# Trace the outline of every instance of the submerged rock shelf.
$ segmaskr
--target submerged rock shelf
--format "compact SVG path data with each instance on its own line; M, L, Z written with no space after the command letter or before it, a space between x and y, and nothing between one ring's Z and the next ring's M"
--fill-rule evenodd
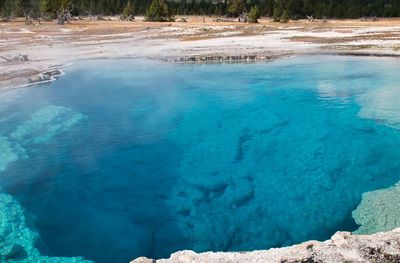
M16 202L12 196L1 192L0 188L0 262L41 262L78 263L91 262L79 257L72 258L54 257L42 255L36 247L36 244L39 238L39 234L28 227L28 225L24 211L18 202Z
M58 134L65 131L74 126L86 117L65 107L52 105L48 105L43 107L34 113L24 122L17 126L15 130L10 132L9 136L0 136L0 174L6 176L3 172L6 170L7 166L20 159L24 160L29 158L29 153L34 148L48 141ZM52 257L43 255L37 248L37 244L41 236L29 226L35 224L29 220L35 216L28 217L26 212L13 196L6 194L0 187L0 262L56 262L65 263L91 262L79 257L67 258L69 257Z
M365 193L363 195L361 203L355 211L353 211L353 217L357 224L361 225L359 229L354 233L361 234L370 234L382 231L388 231L400 226L400 183L394 186L386 189L382 189Z
M130 263L161 263L212 262L225 263L254 262L283 262L287 263L302 262L325 262L323 263L349 262L356 263L372 262L399 263L400 261L400 182L392 187L364 193L361 203L353 213L353 217L360 226L354 233L346 232L338 232L329 240L323 242L315 241L308 241L301 244L283 248L275 248L267 250L250 251L246 252L211 252L197 253L190 250L180 251L172 254L170 258L157 260L141 257L134 260Z
M48 105L43 107L31 115L29 119L19 125L7 136L0 135L0 172L2 172L6 169L8 165L20 159L25 159L29 158L27 149L31 150L36 146L47 142L60 133L64 132L77 124L87 117L70 109L60 106Z

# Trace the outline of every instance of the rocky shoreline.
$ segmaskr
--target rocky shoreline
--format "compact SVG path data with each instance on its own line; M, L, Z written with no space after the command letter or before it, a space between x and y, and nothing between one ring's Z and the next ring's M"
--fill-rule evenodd
M11 23L0 23L0 31L4 37L4 41L0 41L0 56L6 59L0 59L0 89L20 87L45 80L49 76L37 75L51 69L54 65L67 64L78 60L116 58L157 58L165 61L178 62L222 62L245 61L263 61L289 55L332 54L387 56L399 56L400 37L397 33L399 28L397 20L386 20L370 23L353 20L349 21L333 20L328 23L311 23L306 20L294 21L285 25L273 22L269 19L261 19L257 25L233 22L215 22L209 19L205 22L203 17L189 17L187 23L171 23L153 24L143 21L143 17L136 17L135 22L109 21L94 21L84 20L59 27L46 21L39 25L26 25L22 19Z
M240 55L229 55L225 56L219 55L213 55L197 56L179 57L167 59L166 61L171 62L216 62L237 61L260 61L269 60L274 58L274 56L270 55L253 54L251 55L242 55L238 54Z
M296 53L282 53L278 55L256 54L251 54L245 55L241 54L235 55L216 55L190 56L176 57L165 59L163 60L167 62L177 63L200 62L226 62L239 61L237 62L246 61L266 61L276 59L282 57L293 55L312 55L310 56L317 55L346 56L369 57L378 57L399 58L400 54L387 53L361 52L352 52L350 51L346 52L330 51L324 52L316 51L318 52Z
M189 262L194 263L236 263L243 262L294 263L315 263L319 262L328 263L346 262L357 263L364 263L368 262L381 263L396 263L400 262L400 227L391 231L378 233L370 235L355 235L349 232L338 232L329 240L323 242L315 241L310 241L289 247L247 252L215 252L196 253L192 251L180 251L172 254L170 258L155 260L142 257L131 261L131 263L185 263Z
M339 52L334 51L330 52L313 52L293 54L294 53L285 53L272 55L262 54L251 54L243 55L245 54L231 55L208 55L186 56L167 58L161 58L161 60L170 63L206 63L241 62L251 62L268 61L276 59L287 56L296 55L298 56L303 55L315 55L348 56L357 56L378 57L399 58L400 55L396 54L374 53L346 52ZM27 78L26 84L21 86L26 86L50 82L56 80L65 74L60 68L66 65L57 65L59 66L54 66L44 71ZM158 59L150 57L149 59Z

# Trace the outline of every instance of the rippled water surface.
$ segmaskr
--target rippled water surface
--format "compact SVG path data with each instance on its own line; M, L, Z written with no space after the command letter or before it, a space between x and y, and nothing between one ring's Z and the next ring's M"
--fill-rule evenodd
M400 180L400 64L399 60L317 56L284 59L267 63L243 64L172 64L143 60L115 60L82 62L66 69L66 75L54 83L0 93L0 184L4 191L12 195L25 209L30 225L40 236L38 247L43 254L59 256L81 256L99 262L125 262L138 256L168 257L171 252L183 249L224 251L262 249L288 245L310 239L325 239L338 230L356 230L351 213L359 203L363 192L392 185Z

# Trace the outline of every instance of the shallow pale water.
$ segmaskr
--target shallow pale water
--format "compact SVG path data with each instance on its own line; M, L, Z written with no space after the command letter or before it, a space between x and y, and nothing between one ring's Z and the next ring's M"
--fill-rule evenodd
M400 180L400 64L398 60L316 56L284 59L268 63L242 64L172 64L143 60L115 60L82 62L66 69L66 75L52 84L0 93L0 186L24 207L31 228L40 234L39 248L42 254L58 256L81 256L99 262L125 262L138 256L161 258L181 249L228 251L263 249L288 245L311 239L324 240L336 231L357 229L350 212L359 204L363 192L390 186Z

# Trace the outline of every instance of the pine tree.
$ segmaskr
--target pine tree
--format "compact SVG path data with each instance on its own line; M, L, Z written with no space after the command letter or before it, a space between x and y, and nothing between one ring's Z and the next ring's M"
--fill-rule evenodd
M232 0L232 1L229 6L227 12L228 10L228 14L233 17L237 17L245 11L245 7L244 2L243 0Z
M275 22L279 22L283 12L284 5L282 0L275 0L274 6L273 17L273 18Z
M258 7L258 5L254 5L256 6L253 6L248 14L248 16L249 22L253 23L257 23L259 18L260 18L260 11Z
M287 23L289 20L289 14L287 10L285 9L282 13L282 14L279 20L281 23Z
M122 16L121 15L122 20L127 20L132 21L134 18L134 7L131 3L131 1L128 1L123 11Z
M46 16L51 10L50 1L48 0L41 0L40 3L39 10L40 8L40 13L42 17Z
M16 16L21 12L21 7L20 9L21 3L21 1L17 0L5 0L2 7L1 8L1 15L2 17L6 17L8 18Z
M303 4L301 0L288 0L286 6L286 10L287 10L290 17L296 19L300 17L302 12L302 4Z
M307 16L311 16L319 18L325 17L344 18L357 18L363 16L369 17L374 16L384 16L389 17L396 16L400 16L400 0L221 0L217 1L213 0L157 0L157 4L150 11L151 0L0 0L0 12L1 16L8 17L25 15L33 17L38 14L56 16L59 11L68 10L74 15L85 14L89 13L92 14L111 15L124 14L125 8L129 14L130 7L134 7L135 14L145 14L149 12L149 20L169 20L173 17L172 13L199 15L209 15L213 14L224 15L237 16L245 12L247 7L252 7L257 4L262 15L274 16L275 21L280 21L282 16L290 18L304 18ZM283 14L286 9L287 13Z
M167 4L162 0L153 0L150 6L146 12L146 18L145 16L146 21L154 21L161 22L170 21L174 21L174 17L170 11Z
M310 0L303 0L303 5L302 12L303 10L303 15L308 16L310 16L315 14L315 10L313 10L313 8L312 1Z

